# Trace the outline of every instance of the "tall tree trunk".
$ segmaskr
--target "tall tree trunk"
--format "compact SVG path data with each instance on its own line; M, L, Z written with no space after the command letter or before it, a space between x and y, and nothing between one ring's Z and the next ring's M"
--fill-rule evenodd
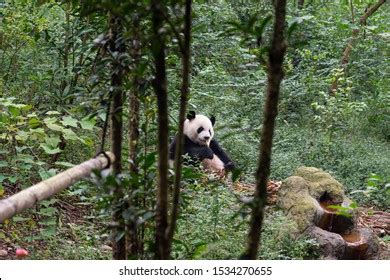
M166 40L165 31L163 27L164 8L161 0L152 0L151 6L152 16L153 35L151 47L155 66L155 77L153 83L154 90L157 96L158 116L158 179L156 215L156 250L155 255L156 259L168 259L169 255L167 235L168 223L168 136L168 121L167 84L165 58Z
M122 118L123 102L123 82L124 70L119 60L115 60L112 65L111 84L113 92L112 93L112 101L110 117L111 125L111 151L115 156L116 160L113 164L113 170L114 174L119 174L122 169L121 161L122 139L123 122ZM125 237L117 238L125 231L124 222L122 216L122 208L117 206L123 198L123 190L116 186L113 190L113 202L114 209L112 215L113 228L112 231L112 237L113 259L126 259ZM121 53L125 52L125 46L122 35L123 31L122 22L119 17L111 15L110 18L110 51ZM118 55L116 59L120 59L121 55Z
M133 84L131 89L128 93L129 105L129 121L128 125L129 137L128 147L129 151L128 157L130 164L129 169L131 174L138 174L137 154L138 150L139 132L140 110L139 92L142 85L141 77L138 74L137 68L139 67L141 59L141 45L139 33L140 33L139 19L137 16L133 21L133 27L132 25L133 33L131 42L132 44L130 54L133 60ZM138 258L142 246L138 237L138 231L136 221L128 221L126 227L126 245L127 251L131 256L133 258ZM134 207L139 207L141 202L134 198L130 203L132 203ZM132 191L134 191L136 187L132 187Z
M179 203L181 182L182 162L182 158L184 142L184 135L183 131L190 85L190 78L191 40L192 0L186 0L185 4L184 27L184 42L182 45L182 80L180 102L179 123L175 156L175 164L174 168L175 170L174 193L172 207L172 211L168 233L169 251L170 254L172 241L173 238L179 211Z
M280 85L284 75L282 66L286 45L284 38L285 21L286 13L286 0L275 0L275 17L272 44L269 53L268 76L267 95L264 110L264 116L262 133L261 138L259 162L256 174L256 189L252 206L252 211L246 251L242 258L249 259L256 259L258 252L260 237L261 233L267 194L267 183L270 171L272 144L279 97Z
M360 30L359 28L356 28L352 30L352 35L347 44L343 52L341 60L341 66L345 69L349 63L350 55L358 37ZM368 8L360 19L358 23L362 26L366 25L367 19L383 5L386 1L387 0L380 0L369 8ZM330 90L330 94L335 94L338 88L338 79L336 78L332 83Z

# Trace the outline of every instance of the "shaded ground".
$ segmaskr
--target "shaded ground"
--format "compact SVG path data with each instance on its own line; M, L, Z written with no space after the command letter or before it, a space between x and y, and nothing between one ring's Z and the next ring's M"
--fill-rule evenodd
M93 205L79 201L76 196L66 196L62 195L53 205L56 209L56 223L53 225L42 223L43 218L38 216L35 211L26 211L11 220L0 225L0 259L17 259L15 252L17 248L23 248L29 251L29 259L107 259L111 257L110 247L106 245L107 241L107 234L103 233L104 226L93 218L95 215ZM50 226L55 227L55 232L51 235L46 233L50 232Z

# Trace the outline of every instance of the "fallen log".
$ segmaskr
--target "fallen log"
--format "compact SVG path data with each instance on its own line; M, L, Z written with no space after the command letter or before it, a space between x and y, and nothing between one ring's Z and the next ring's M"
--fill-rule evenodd
M102 155L101 156L91 159L71 168L37 184L21 191L5 199L0 200L0 223L1 223L28 208L32 207L37 203L48 198L49 198L75 183L84 177L89 176L94 169L101 170L108 164L108 159ZM111 162L114 162L115 158L113 154L109 152L107 152Z

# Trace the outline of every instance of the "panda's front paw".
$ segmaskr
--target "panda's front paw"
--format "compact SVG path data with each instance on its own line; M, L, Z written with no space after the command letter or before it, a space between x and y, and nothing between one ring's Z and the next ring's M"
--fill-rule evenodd
M235 164L234 163L230 161L230 162L227 163L224 168L227 170L231 170L235 169Z

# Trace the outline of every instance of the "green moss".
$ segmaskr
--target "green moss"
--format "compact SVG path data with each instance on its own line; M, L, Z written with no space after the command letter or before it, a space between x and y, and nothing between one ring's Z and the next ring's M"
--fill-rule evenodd
M296 171L294 176L289 177L283 181L280 193L278 204L287 213L288 217L295 221L298 226L298 231L302 232L313 223L318 207L318 200L325 194L335 203L340 203L346 200L344 193L343 186L328 173L320 169L312 167L299 167Z
M318 200L326 192L334 203L341 203L345 196L343 186L328 173L320 169L313 167L299 167L294 174L297 176L299 176L310 182L309 186L309 194Z

